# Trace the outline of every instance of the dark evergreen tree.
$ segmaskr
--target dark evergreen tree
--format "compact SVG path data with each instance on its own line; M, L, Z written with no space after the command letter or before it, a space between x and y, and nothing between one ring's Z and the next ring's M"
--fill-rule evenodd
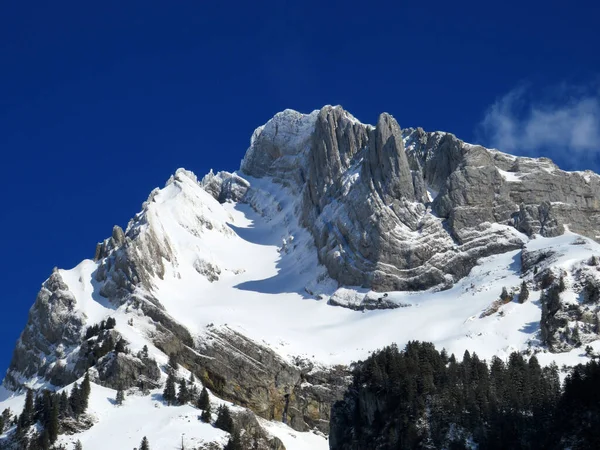
M166 401L169 406L175 403L177 399L176 386L175 388L176 381L175 377L173 373L169 373L167 379L163 393L163 397L164 401Z
M39 448L42 450L50 450L50 441L49 434L47 429L44 429L41 434L39 438Z
M511 298L505 286L504 288L503 286L500 298L504 304L505 303L509 302Z
M201 420L206 423L211 423L212 419L211 411L211 407L209 403L204 409L201 415Z
M148 450L150 449L148 439L144 436L141 442L139 450Z
M72 409L71 409L69 400L68 395L66 391L62 391L60 395L59 403L60 407L60 417L63 418L72 415Z
M127 351L126 344L124 339L120 339L115 346L115 350L114 348L115 353L127 353Z
M60 395L53 395L52 407L48 423L44 426L47 430L50 443L53 443L57 440L59 431L60 404Z
M228 441L223 450L244 450L242 446L240 434L236 429L231 435Z
M179 389L177 397L177 400L179 404L184 405L188 403L190 399L190 393L187 386L185 379L181 379L179 383Z
M229 408L225 405L221 405L218 409L217 416L215 423L215 427L220 429L229 433L233 433L234 425L233 420L231 416Z
M199 396L197 404L198 408L202 410L206 410L210 405L209 395L207 390L204 386Z
M105 324L105 328L108 329L114 329L116 325L116 321L113 317L109 317L106 322Z
M144 345L143 349L142 350L142 357L147 358L149 357L149 350L147 346L148 345Z
M592 278L588 278L584 284L583 297L584 302L589 303L596 303L600 301L600 287L596 284L597 282Z
M523 280L520 291L519 296L519 301L520 303L524 303L528 300L529 296L529 290L526 282Z
M81 392L80 390L81 398L81 402L82 412L85 412L87 410L89 402L89 397L91 393L91 385L89 376L89 372L86 371L84 378L81 384Z
M74 415L74 416L78 417L80 415L84 412L84 402L82 398L82 394L80 389L77 383L75 383L71 391L69 398L69 404Z
M123 404L125 397L124 391L122 389L118 389L116 395L115 401L118 406L119 404L119 406Z

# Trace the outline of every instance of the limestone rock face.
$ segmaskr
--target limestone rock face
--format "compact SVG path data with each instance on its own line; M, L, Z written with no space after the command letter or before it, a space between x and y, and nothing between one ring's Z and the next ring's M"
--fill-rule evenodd
M111 353L103 358L96 367L98 374L97 383L113 389L126 389L143 384L146 388L155 387L159 385L161 373L156 361L149 358L138 358L130 354L118 353Z
M9 372L5 380L7 387L16 389L20 384L20 377L28 379L38 376L45 377L54 384L61 385L71 382L74 378L67 368L70 349L79 345L84 319L82 315L75 310L76 298L63 280L59 271L55 269L50 277L43 285L29 314L28 323L21 336L13 354Z
M328 434L331 404L342 397L349 380L349 370L343 366L333 369L317 369L312 364L299 361L293 364L284 360L270 349L229 328L211 328L194 349L184 345L175 335L163 334L154 344L167 353L177 353L181 364L196 375L212 392L219 396L251 410L265 419L284 420L293 428L299 431L305 431L315 428Z
M302 223L313 235L321 263L327 268L329 275L343 285L358 285L380 291L393 290L417 290L435 287L446 288L467 274L479 258L519 248L523 245L523 235L555 236L564 232L566 225L573 231L595 239L600 239L600 176L592 173L563 172L547 159L520 158L463 142L450 133L428 133L419 128L402 130L393 117L385 113L380 116L375 127L362 124L340 107L327 106L308 115L286 110L255 131L249 148L241 166L242 173L254 177L267 177L287 187L299 198L298 211Z
M212 170L201 180L201 186L217 200L222 203L228 200L238 202L242 200L249 188L250 184L249 182L238 175L223 171L214 174Z

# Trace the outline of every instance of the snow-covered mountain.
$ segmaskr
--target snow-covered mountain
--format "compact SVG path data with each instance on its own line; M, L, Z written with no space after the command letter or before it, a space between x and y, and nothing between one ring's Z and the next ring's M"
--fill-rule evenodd
M68 391L87 371L93 380L87 425L60 436L58 443L82 442L84 449L134 448L145 435L153 448L170 448L183 440L188 447L227 442L228 434L198 420L201 411L190 405L167 406L161 398L171 355L178 355L177 378L194 379L196 388L208 387L214 411L218 404L230 404L243 435L261 448L326 449L331 405L344 394L351 363L390 343L421 339L460 356L467 349L483 358L508 355L511 351L538 352L540 362L573 365L599 350L600 234L600 176L591 172L564 172L547 159L522 158L464 143L451 134L401 128L389 114L382 114L376 126L362 124L342 108L327 106L308 115L286 110L255 131L238 173L212 172L201 179L180 168L161 189L155 189L125 230L115 226L111 237L98 244L95 255L69 270L55 269L38 294L3 384L0 410L21 411L26 388ZM87 332L110 317L117 319L115 328ZM15 430L6 426L1 441L9 445ZM554 286L561 291L558 303L545 294ZM108 343L124 342L128 352L115 352ZM115 405L116 390L126 391L124 405ZM529 298L523 302L522 285L528 286Z

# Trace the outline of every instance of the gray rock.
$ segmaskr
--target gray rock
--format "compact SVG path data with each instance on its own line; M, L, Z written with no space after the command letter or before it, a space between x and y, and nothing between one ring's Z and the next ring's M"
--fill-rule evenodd
M529 235L555 236L564 232L565 227L594 239L600 238L600 176L592 173L570 173L559 170L549 159L519 158L479 146L467 144L448 133L428 133L419 128L402 130L390 114L381 114L376 127L362 124L340 107L327 106L306 116L287 109L256 131L241 166L242 173L255 177L269 177L301 198L298 207L301 223L311 232L322 264L327 268L329 275L343 285L363 286L376 290L419 290L433 287L446 288L468 273L479 258L523 247L523 239L516 231Z
M218 202L223 203L229 200L236 202L242 201L250 186L249 182L238 175L222 171L215 174L211 171L201 181L201 186L215 198Z
M54 269L53 273L44 283L29 314L28 322L17 343L5 382L7 387L14 389L20 386L18 377L30 378L37 375L45 376L50 382L56 385L64 385L70 383L76 378L67 368L71 350L79 345L85 318L74 309L76 300L74 295L69 291L58 270Z
M110 353L99 361L96 367L98 376L96 381L103 386L115 389L128 389L135 386L139 387L142 382L145 388L157 387L160 383L161 372L157 364L153 359L147 358L138 358L130 354L118 353Z

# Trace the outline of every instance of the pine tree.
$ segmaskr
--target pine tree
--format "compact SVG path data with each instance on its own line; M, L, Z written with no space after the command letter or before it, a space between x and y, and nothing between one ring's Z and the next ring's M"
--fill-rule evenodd
M241 440L240 433L236 430L235 430L230 437L226 445L223 450L243 450Z
M163 397L164 401L166 401L168 405L175 403L176 399L176 394L177 396L175 385L176 382L174 374L169 372L163 393Z
M59 429L60 403L60 395L54 395L53 398L52 407L50 416L49 421L46 427L50 443L54 443L58 437Z
M106 320L105 325L105 329L114 329L116 325L116 319L112 318L114 317L110 317Z
M142 440L140 445L139 450L148 450L150 449L148 441L148 439L144 436Z
M83 446L80 440L79 440L75 443L74 448L74 450L83 450Z
M147 345L144 345L143 349L142 350L142 357L144 358L148 358L149 356L149 351Z
M118 389L116 394L116 398L115 401L118 406L119 404L119 406L123 404L125 397L124 391L122 389Z
M210 423L212 421L211 408L210 404L208 404L203 411L201 415L201 420L206 423Z
M77 383L75 383L71 391L69 398L69 404L74 415L77 417L83 412L83 408L81 391Z
M220 429L229 433L233 432L234 424L229 409L226 405L221 405L218 410L217 418L214 426Z
M115 347L115 353L127 353L127 350L125 340L121 338L117 343Z
M87 410L89 402L89 397L91 393L91 387L89 374L87 370L82 383L80 392L81 398L81 404L82 412L85 412Z
M177 398L179 404L183 405L187 404L190 398L189 390L188 390L186 382L184 379L181 379L179 383L179 390Z
M60 407L60 417L67 417L71 415L72 413L67 392L63 390L61 394L60 395L59 403Z
M529 296L529 290L526 282L523 280L520 291L519 296L519 301L520 303L524 303L528 300Z
M210 404L209 395L207 390L204 386L203 388L198 399L197 405L199 409L204 410L205 410L210 407Z

